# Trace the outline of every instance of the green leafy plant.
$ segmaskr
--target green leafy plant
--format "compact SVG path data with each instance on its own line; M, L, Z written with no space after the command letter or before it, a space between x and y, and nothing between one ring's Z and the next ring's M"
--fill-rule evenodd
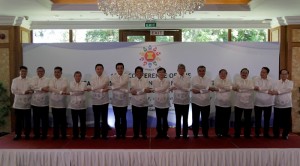
M10 107L10 100L6 90L1 82L0 83L0 126L4 126L6 123L6 117L8 116Z

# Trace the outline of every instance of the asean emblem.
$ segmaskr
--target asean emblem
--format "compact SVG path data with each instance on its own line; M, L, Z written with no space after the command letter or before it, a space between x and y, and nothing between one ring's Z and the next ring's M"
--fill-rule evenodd
M158 66L158 61L160 61L160 57L159 57L161 53L162 52L157 51L157 47L153 47L150 45L147 47L143 47L143 51L141 52L140 53L140 59L139 59L142 63L143 66L146 67L150 68Z

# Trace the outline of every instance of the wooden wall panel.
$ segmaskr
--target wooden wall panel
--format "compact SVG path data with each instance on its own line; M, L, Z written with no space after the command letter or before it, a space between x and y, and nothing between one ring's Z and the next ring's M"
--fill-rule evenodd
M279 30L281 29L277 28L271 31L270 40L272 42L279 42L280 41L279 36L280 38L279 34Z
M294 83L294 89L292 94L293 102L292 120L293 126L292 130L297 133L300 132L300 120L299 122L300 116L300 62L300 43L299 46L292 47L291 51L292 53L292 67L293 73L292 71L292 76Z
M291 35L292 39L291 38L292 42L300 42L300 29L292 29L292 37Z
M1 77L0 81L4 83L5 87L6 88L10 91L10 86L13 78L17 77L19 74L19 66L23 64L22 47L22 43L27 43L31 41L31 39L30 30L21 27L15 26L0 26L0 32L6 32L4 33L8 35L8 38L4 41L0 42L0 60L1 58L0 65ZM13 109L12 110L10 116L7 118L10 119L7 124L0 130L3 131L10 132L14 130L14 123L15 121ZM11 106L13 102L13 95L10 94L11 98Z
M8 89L9 89L10 85L10 68L9 63L10 65L9 60L9 48L0 48L0 60L1 58L0 65L0 69L1 73L0 82L2 82L5 88Z
M300 120L299 122L300 114L300 99L299 101L300 93L300 43L300 25L288 25L287 28L287 39L286 41L288 50L287 51L287 59L288 59L287 63L288 69L291 71L290 74L291 81L292 79L294 83L294 87L292 95L293 99L292 120L292 124L293 122L292 128L293 132L295 132L299 133L300 131Z
M13 45L13 39L14 35L12 34L13 32L13 27L11 26L0 26L0 34L4 32L5 36L5 39L0 41L0 69L1 73L0 80L8 91L8 95L12 97L10 92L11 78L11 56L13 56L12 52L10 51L12 50L11 45ZM1 126L0 131L9 132L13 131L11 130L11 110L6 120L6 124L3 126Z

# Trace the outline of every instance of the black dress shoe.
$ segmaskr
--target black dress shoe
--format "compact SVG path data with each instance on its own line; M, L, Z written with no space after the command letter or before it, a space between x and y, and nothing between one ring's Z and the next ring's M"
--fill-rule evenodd
M176 136L175 139L180 139L180 136Z
M255 137L258 138L261 136L258 134L256 134Z
M41 138L42 140L46 140L47 138L47 136L42 136Z
M15 140L20 140L21 138L21 136L15 136L13 139L13 140L17 141Z
M99 139L101 137L97 136L93 136L92 139Z
M132 139L138 139L140 137L138 136L133 136Z
M108 140L107 136L103 136L102 139L104 140Z
M40 137L41 136L37 136L37 135L32 138L36 140L39 139Z
M270 135L264 135L264 138L271 138Z
M209 138L209 136L207 135L203 135L204 138Z
M67 140L67 137L66 136L62 136L61 139L63 140Z
M54 140L58 140L60 138L56 136L55 136L51 139Z
M155 139L159 139L163 137L162 136L158 134L158 135L155 136Z
M148 137L146 135L143 135L142 137L145 141Z
M29 134L28 136L27 134L25 137L25 140L29 140L30 138Z
M288 140L288 136L283 136L284 141L285 140Z
M224 134L223 137L230 138L232 136L229 134Z
M234 138L240 138L240 135L235 135Z
M198 135L194 135L194 138L198 138L199 136Z
M169 137L170 136L166 135L162 138L169 139Z
M243 136L247 139L252 139L252 137L250 136Z
M222 138L223 135L221 134L217 134L217 138Z
M187 136L183 136L183 139L189 139L189 137Z

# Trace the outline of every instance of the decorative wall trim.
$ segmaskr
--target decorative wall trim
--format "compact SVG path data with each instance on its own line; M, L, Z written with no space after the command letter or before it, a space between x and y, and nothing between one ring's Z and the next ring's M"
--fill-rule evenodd
M283 17L278 17L272 20L271 25L272 28L285 25L300 25L300 16L287 16Z
M265 0L252 0L247 4L249 5L251 10L253 10L262 4Z
M19 26L23 27L27 29L30 29L31 25L31 21L27 19L29 19L30 18L11 16L0 16L0 26Z
M17 17L13 16L0 16L0 26L5 25L14 25L15 21L15 18Z
M284 18L287 25L299 25L300 23L300 16L285 16Z

